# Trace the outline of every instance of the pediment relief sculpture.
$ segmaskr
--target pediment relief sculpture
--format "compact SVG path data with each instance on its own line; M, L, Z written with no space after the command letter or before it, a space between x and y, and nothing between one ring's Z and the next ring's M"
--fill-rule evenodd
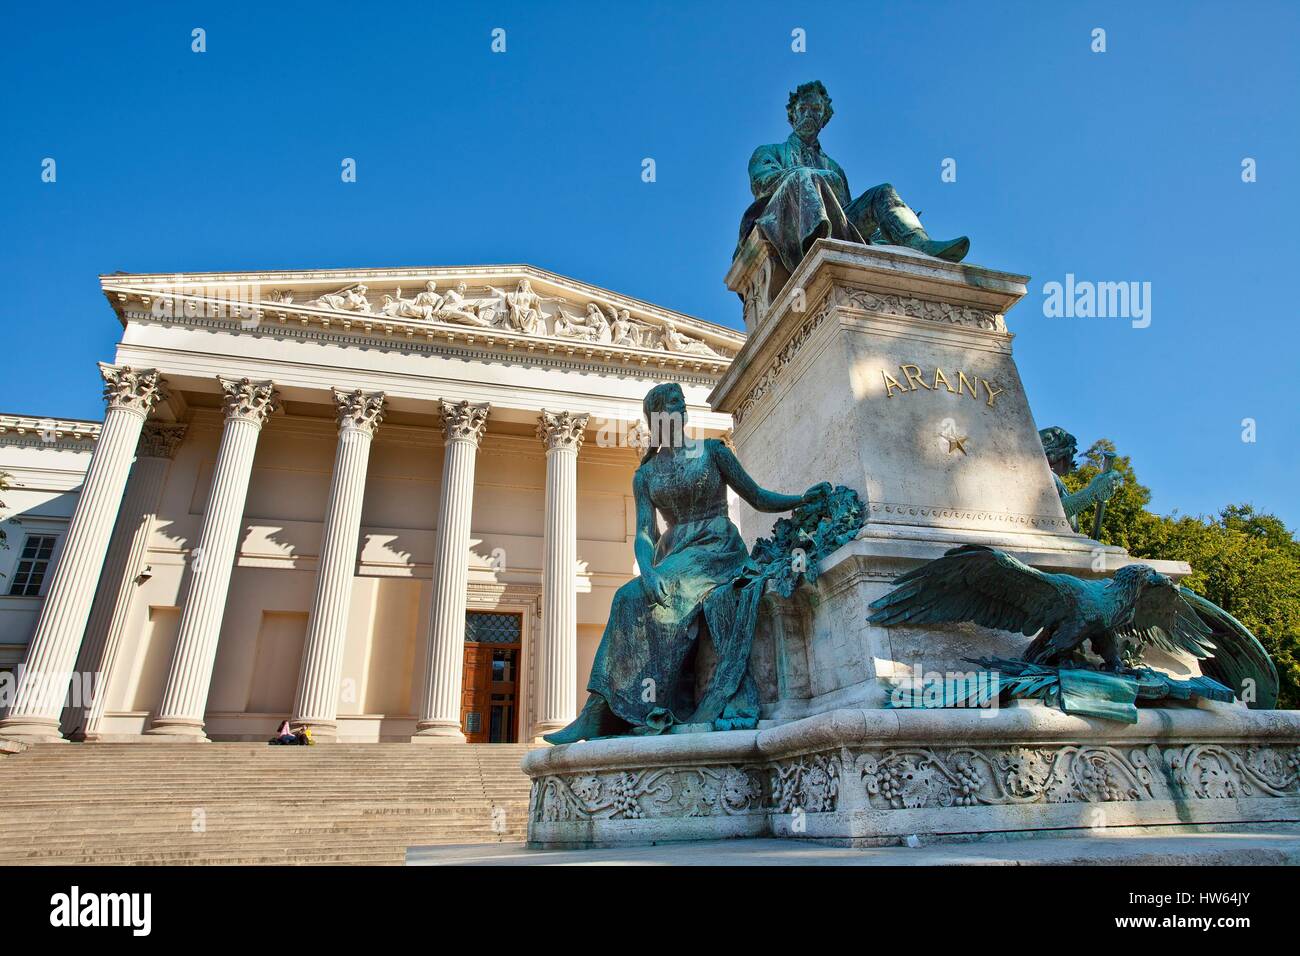
M512 291L487 285L484 294L471 295L464 280L441 292L435 280L428 280L422 290L408 298L398 286L389 291L372 290L366 284L356 283L302 302L308 307L395 319L412 319L502 331L531 336L556 338L591 344L642 349L713 358L728 357L728 351L716 349L702 339L682 331L668 318L656 323L633 318L627 308L620 309L606 303L588 302L581 314L569 310L571 301L540 296L527 279L521 279ZM293 304L294 290L274 290L264 299L268 302L283 305Z

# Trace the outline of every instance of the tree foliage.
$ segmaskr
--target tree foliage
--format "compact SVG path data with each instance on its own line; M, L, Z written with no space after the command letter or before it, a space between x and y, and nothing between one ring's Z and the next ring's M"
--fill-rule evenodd
M1193 574L1179 582L1224 608L1251 630L1274 658L1282 682L1278 707L1300 708L1300 541L1275 515L1259 513L1249 504L1229 504L1216 516L1157 515L1147 510L1152 493L1138 480L1129 457L1117 456L1111 466L1125 475L1125 482L1105 507L1101 541L1125 548L1133 557L1187 561ZM1089 448L1081 465L1062 479L1072 492L1082 487L1100 470L1103 452L1115 452L1114 444L1102 438ZM1080 529L1092 528L1094 508L1080 514Z

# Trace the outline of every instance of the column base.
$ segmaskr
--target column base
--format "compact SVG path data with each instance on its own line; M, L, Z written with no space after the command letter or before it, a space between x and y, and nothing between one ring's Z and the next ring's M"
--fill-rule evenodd
M0 720L0 738L13 739L27 744L36 743L66 743L70 742L60 733L60 723L58 719L31 717L10 717Z
M461 730L459 724L454 724L443 722L422 721L417 724L416 734L411 737L411 743L438 744L462 744L467 743L467 739Z
M189 718L156 718L150 728L144 732L145 736L157 738L168 738L177 740L181 742L193 742L197 743L210 742L204 731L203 723Z

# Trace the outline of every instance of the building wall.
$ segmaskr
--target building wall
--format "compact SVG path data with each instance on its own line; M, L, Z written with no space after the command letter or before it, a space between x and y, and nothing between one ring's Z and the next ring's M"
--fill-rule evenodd
M46 573L40 596L14 596L10 594L24 542L29 534L53 534L57 539L50 570L58 556L95 443L89 434L99 431L93 423L81 423L89 429L84 439L58 438L26 427L16 431L17 419L0 415L0 473L7 473L10 489L0 495L5 507L0 515L0 527L7 538L0 548L0 669L10 669L22 660L33 631L51 575Z

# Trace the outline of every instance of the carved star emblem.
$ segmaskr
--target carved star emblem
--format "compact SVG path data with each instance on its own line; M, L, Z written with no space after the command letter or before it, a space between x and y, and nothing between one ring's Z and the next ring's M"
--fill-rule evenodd
M962 436L955 433L943 436L948 442L948 452L951 453L955 450L960 451L963 455L967 455L968 453L965 447L965 442L969 440L969 436Z

